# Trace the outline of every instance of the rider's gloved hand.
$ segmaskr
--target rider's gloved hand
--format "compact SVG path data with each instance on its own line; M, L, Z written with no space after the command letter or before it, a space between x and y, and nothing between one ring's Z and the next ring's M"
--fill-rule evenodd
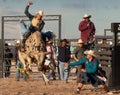
M32 5L33 3L29 1L28 4L28 6Z

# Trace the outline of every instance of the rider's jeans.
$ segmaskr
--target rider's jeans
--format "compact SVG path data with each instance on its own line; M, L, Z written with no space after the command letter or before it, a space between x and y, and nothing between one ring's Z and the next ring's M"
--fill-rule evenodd
M23 37L24 40L26 36L30 31L29 28L24 22L20 22L21 33Z

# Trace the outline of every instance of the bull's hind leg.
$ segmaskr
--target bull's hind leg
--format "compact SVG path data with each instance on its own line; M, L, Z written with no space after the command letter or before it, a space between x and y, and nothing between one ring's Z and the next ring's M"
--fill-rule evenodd
M26 78L26 79L30 79L30 75L32 74L32 70L28 68L28 69L25 70Z
M49 81L49 80L43 72L41 72L42 75L44 79L45 85L50 84Z

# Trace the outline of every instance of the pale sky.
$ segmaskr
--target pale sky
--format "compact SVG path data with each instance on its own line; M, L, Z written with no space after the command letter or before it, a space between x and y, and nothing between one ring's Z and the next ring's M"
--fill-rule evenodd
M110 29L111 27L111 23L114 22L120 22L120 0L30 0L34 3L33 4L30 8L30 12L33 14L38 11L41 10L43 10L45 15L54 15L61 14L62 16L62 38L72 39L81 37L80 36L80 33L78 29L78 26L84 14L87 13L91 15L92 15L91 21L93 21L95 25L96 29L96 35L103 35L104 33L104 29ZM0 0L0 17L2 16L13 15L11 16L18 15L24 15L24 10L29 0ZM20 32L19 23L15 24L9 23L5 25L5 37L10 38L19 38L20 35L19 30ZM57 34L58 30L57 32L58 25L57 27L56 23L50 23L50 25L48 24L47 23L44 29L45 30L51 30ZM1 24L1 18L0 20L0 26ZM1 26L0 29L1 31ZM57 29L52 29L55 28ZM50 26L47 26L48 25Z

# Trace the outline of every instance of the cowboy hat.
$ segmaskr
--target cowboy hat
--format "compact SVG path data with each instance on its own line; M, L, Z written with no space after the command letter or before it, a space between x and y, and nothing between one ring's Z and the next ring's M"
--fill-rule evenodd
M44 15L42 14L44 14L42 10L41 10L37 12L36 13L42 16Z
M63 39L59 42L64 42L68 43L67 39Z
M20 40L17 40L16 43L19 44L20 42Z
M15 40L15 42L14 40L15 44L20 44L20 40Z
M88 50L85 50L84 53L86 56L88 52Z
M83 43L82 39L79 39L77 43L79 44L83 44Z
M8 46L8 43L5 43L5 46Z
M90 50L86 52L86 55L93 55L91 56L96 57L96 55L95 55L93 50Z
M54 41L50 40L45 41L50 44L53 43L53 42Z
M83 18L91 18L91 15L87 14L84 14Z

